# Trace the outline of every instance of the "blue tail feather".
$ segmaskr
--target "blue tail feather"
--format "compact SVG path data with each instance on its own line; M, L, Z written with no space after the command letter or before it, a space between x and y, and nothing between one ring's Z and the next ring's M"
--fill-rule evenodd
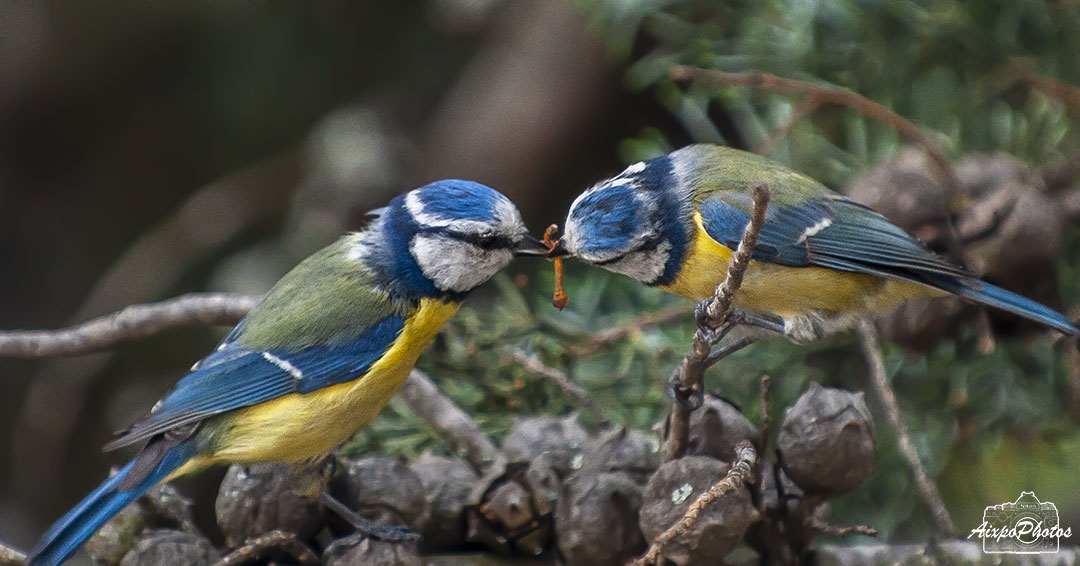
M944 290L955 293L965 298L994 307L998 308L1025 318L1042 323L1066 334L1075 335L1080 335L1080 327L1064 315L1036 302L991 284L979 281L967 282L953 281L952 284L936 285Z
M191 456L190 443L183 443L168 450L151 473L131 490L119 491L117 487L134 466L133 460L103 483L60 519L46 532L28 557L27 566L55 566L62 563L111 518L132 502L185 463Z

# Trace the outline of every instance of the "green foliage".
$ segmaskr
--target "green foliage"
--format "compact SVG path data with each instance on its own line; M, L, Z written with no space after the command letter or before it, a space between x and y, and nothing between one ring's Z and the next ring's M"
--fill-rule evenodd
M765 72L853 90L886 106L931 132L952 158L982 150L1003 150L1039 166L1080 146L1080 132L1059 102L1012 84L1019 66L1076 84L1080 79L1080 3L1004 0L983 2L929 1L750 2L578 0L578 4L614 52L628 59L627 89L652 92L695 140L756 146L789 121L797 101L765 91L676 84L666 76L672 65L688 64L734 72ZM514 414L565 414L578 408L553 383L529 373L509 358L516 347L535 355L586 388L614 422L648 430L671 408L665 381L687 348L693 328L690 304L617 276L571 263L566 276L571 305L559 314L547 302L552 275L544 269L521 288L508 277L497 278L498 295L482 307L464 309L420 363L439 381L440 387L496 437L506 431ZM1068 342L999 336L995 353L982 355L970 330L922 355L886 344L886 363L920 456L939 484L960 531L976 526L984 506L1015 499L1020 490L1035 489L1062 509L1080 509L1074 475L1080 442L1064 353ZM763 374L773 377L771 415L776 423L809 380L863 391L866 364L848 335L804 348L779 339L762 341L713 367L707 384L740 405L752 420L759 420L758 381ZM827 107L813 112L772 149L771 156L836 187L891 156L903 141L893 130L846 109ZM878 416L878 471L863 487L832 504L834 523L869 523L894 541L937 536L915 492L876 399L870 394L870 406ZM358 438L353 447L413 453L441 441L397 400ZM571 347L606 329L675 305L687 306L683 322L645 328L590 355L575 355ZM1080 232L1072 226L1061 251L1059 278L1065 305L1080 303ZM649 126L620 145L620 155L629 163L675 150L662 131ZM720 107L735 123L722 131L711 118Z
M653 89L659 102L680 120L693 139L754 147L790 120L796 100L762 90L691 85L681 88L666 76L672 65L685 64L732 72L762 72L851 90L882 104L928 130L953 156L979 150L1004 150L1032 163L1045 163L1080 143L1080 133L1059 103L1015 84L1021 68L1069 82L1080 83L1080 6L1073 2L1014 1L962 2L951 0L810 2L775 0L762 2L664 1L579 0L579 4L616 51L628 57L634 44L647 46L647 52L631 61L625 83L633 90ZM823 107L802 122L769 154L832 186L840 186L852 176L892 155L902 141L896 132L846 109ZM642 131L636 144L624 144L623 156L629 162L645 153L673 150L652 130ZM710 119L711 105L722 107L735 122L738 138L728 139Z

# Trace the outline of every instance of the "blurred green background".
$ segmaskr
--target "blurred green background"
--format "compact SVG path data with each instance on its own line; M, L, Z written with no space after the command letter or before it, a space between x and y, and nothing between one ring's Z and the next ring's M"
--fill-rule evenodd
M765 72L854 90L914 121L955 161L974 152L1003 151L1040 173L1065 170L1048 193L1076 191L1080 134L1076 125L1077 102L1017 83L1017 70L1080 85L1080 2L988 1L609 1L405 0L397 2L44 4L15 2L0 4L0 138L0 328L49 328L185 292L215 290L261 293L300 259L363 222L363 213L405 190L438 178L463 177L490 184L514 199L537 234L561 217L578 191L628 164L698 141L758 148L798 110L796 99L764 91L677 83L666 77L672 65L691 64L733 72ZM1080 528L1080 386L1074 344L996 314L990 319L997 347L990 355L979 351L973 311L919 349L886 344L886 361L923 461L937 479L958 529L965 534L980 523L984 506L1015 500L1023 489L1057 504L1065 526ZM586 387L614 421L648 431L671 405L663 384L690 340L691 320L646 329L590 354L569 347L641 313L691 305L572 261L567 268L571 305L560 314L548 303L552 277L546 261L521 261L476 295L420 362L444 389L497 438L517 414L565 414L576 408L554 385L528 373L511 359L515 347L536 354ZM0 361L0 533L5 541L28 547L50 521L85 494L123 457L99 452L112 433L138 418L221 335L222 329L182 329L100 355L40 361ZM757 379L765 373L774 378L773 418L795 399L807 380L864 390L866 367L850 335L802 348L777 339L755 345L713 369L708 383L758 418ZM847 109L821 106L771 146L768 155L840 189L903 149L900 135ZM881 419L877 471L872 481L834 504L834 523L871 523L890 540L923 540L935 534ZM1080 228L1067 216L1051 263L1026 272L1026 293L1061 309L1080 304ZM442 442L397 399L347 449L411 455ZM207 518L220 470L181 482Z

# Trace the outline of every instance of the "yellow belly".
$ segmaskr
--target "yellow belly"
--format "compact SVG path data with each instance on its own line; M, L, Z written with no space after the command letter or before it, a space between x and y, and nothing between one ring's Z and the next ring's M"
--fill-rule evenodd
M217 463L296 462L327 454L374 418L404 382L419 356L423 352L445 322L457 311L459 304L423 299L416 315L408 319L398 339L365 375L353 381L332 386L305 394L291 394L230 413L222 418L213 444L217 447L213 453L197 457L174 473L174 477Z
M774 315L787 319L813 314L821 316L860 316L891 307L901 301L916 297L937 295L944 293L921 285L874 276L816 267L792 267L752 261L745 274L743 283L733 302L736 307L753 313ZM691 249L675 281L661 289L695 300L700 300L713 295L715 288L725 277L732 250L712 239L704 230L698 217L698 231Z

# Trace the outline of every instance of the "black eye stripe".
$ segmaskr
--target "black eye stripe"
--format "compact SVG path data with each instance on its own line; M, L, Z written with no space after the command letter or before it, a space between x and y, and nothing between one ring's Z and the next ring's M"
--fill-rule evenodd
M472 233L466 233L453 231L442 228L421 228L417 233L440 235L453 239L466 242L485 250L510 249L515 246L515 242L508 237L494 234L488 235L483 235Z
M661 238L655 238L642 242L640 245L614 257L609 259L597 262L593 262L593 265L602 266L614 263L626 258L630 254L638 252L642 252L655 251L664 240Z

